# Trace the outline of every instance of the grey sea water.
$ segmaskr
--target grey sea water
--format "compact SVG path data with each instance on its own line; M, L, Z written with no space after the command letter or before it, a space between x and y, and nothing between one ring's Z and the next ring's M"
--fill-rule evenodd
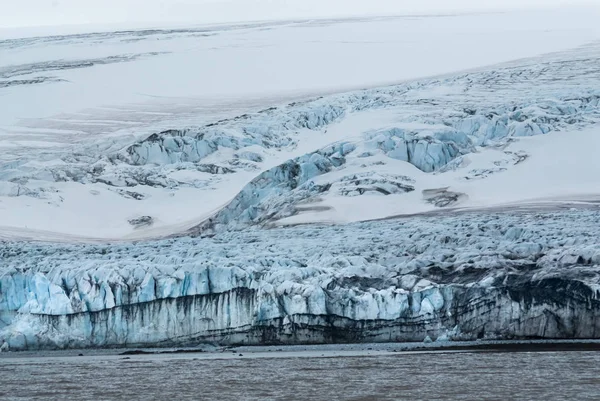
M444 351L420 353L366 352L360 355L326 354L304 352L272 354L232 353L223 356L198 354L142 355L110 355L55 357L13 357L0 359L0 400L28 400L33 399L56 400L68 399L81 400L433 400L600 400L600 352L460 352Z

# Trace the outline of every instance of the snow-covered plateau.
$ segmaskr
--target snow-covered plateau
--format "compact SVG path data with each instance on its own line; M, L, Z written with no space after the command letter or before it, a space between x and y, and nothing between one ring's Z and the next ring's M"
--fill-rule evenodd
M567 11L533 19L529 13L286 22L0 39L0 346L4 349L184 345L203 343L242 344L360 342L534 338L600 338L600 208L600 32L591 11L575 17ZM473 46L460 46L468 36ZM433 20L441 30L429 31Z

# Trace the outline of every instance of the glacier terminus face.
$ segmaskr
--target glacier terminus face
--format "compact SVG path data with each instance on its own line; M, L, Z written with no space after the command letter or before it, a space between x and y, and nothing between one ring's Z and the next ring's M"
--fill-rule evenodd
M0 283L0 339L12 349L87 347L196 345L200 343L233 344L290 344L347 342L422 341L428 337L437 341L458 340L527 338L594 338L600 328L600 278L597 267L600 262L600 247L596 241L600 224L600 212L595 206L583 209L503 211L427 216L336 226L307 226L225 232L209 238L175 238L142 243L84 244L63 244L6 242L0 249L3 262Z

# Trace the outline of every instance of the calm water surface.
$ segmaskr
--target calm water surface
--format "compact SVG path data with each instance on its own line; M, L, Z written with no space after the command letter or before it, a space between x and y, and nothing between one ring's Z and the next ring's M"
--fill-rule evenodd
M302 357L286 355L275 357L254 357L248 354L227 359L217 359L196 355L158 355L43 358L0 358L0 400L48 399L101 400L272 400L473 400L600 400L600 352L534 352L500 353L467 352L455 353L435 353L383 353L375 355L324 357Z

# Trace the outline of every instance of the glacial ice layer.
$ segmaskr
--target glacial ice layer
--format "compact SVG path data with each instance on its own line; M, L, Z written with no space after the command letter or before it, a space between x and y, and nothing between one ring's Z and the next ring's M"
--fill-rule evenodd
M0 344L12 350L75 347L158 346L195 345L201 343L230 344L282 344L352 342L422 341L428 336L435 340L471 340L481 338L597 338L600 334L600 246L596 240L600 232L600 211L591 208L565 211L454 214L372 222L339 226L304 226L282 229L223 232L211 238L180 238L133 244L57 244L4 242L0 246Z

